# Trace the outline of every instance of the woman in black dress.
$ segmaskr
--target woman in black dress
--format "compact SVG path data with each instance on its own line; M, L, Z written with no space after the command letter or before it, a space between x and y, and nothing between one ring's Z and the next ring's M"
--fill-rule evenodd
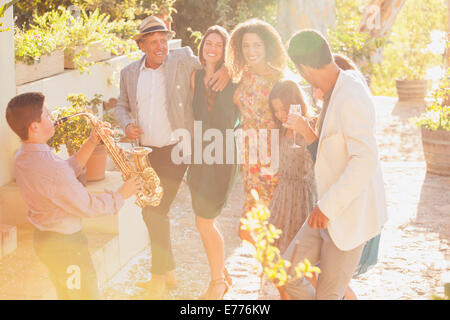
M222 92L214 92L208 85L208 80L214 72L224 64L225 56L225 50L229 37L227 31L219 26L213 26L208 29L201 42L199 50L199 58L203 68L193 73L191 77L191 88L193 92L193 109L195 121L202 121L202 136L208 129L210 133L221 134L223 140L219 141L203 142L202 157L202 164L191 163L188 173L188 183L191 193L193 210L196 215L196 226L200 233L208 259L211 272L211 280L208 290L199 298L211 300L222 299L231 284L231 280L225 268L224 257L224 244L222 235L216 225L215 220L224 206L237 174L236 151L233 139L234 159L227 159L226 152L226 129L233 130L238 126L240 112L233 102L233 95L237 85L230 82ZM223 149L219 151L211 147L217 142L216 147ZM194 153L200 151L194 149Z

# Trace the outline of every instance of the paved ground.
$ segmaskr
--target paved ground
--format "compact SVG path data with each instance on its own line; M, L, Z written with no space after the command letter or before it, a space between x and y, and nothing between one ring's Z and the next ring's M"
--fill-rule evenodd
M423 110L417 106L399 105L394 98L377 97L377 132L388 205L389 220L382 233L379 260L378 264L365 274L351 281L351 286L360 299L430 299L432 294L443 295L443 275L450 271L450 177L442 177L426 173L419 131L407 119L418 114ZM179 280L180 286L166 295L165 299L196 299L208 285L209 271L206 258L199 235L195 228L193 213L190 206L190 197L188 187L183 183L170 214L173 244L177 265L176 273ZM233 279L232 289L226 294L225 299L278 299L277 291L271 284L266 282L262 285L258 275L258 264L252 256L252 247L241 244L237 236L237 232L243 199L242 181L238 180L234 188L229 202L218 220L226 242L226 265ZM150 250L147 249L137 256L103 288L106 299L141 299L143 291L135 286L136 282L150 279Z

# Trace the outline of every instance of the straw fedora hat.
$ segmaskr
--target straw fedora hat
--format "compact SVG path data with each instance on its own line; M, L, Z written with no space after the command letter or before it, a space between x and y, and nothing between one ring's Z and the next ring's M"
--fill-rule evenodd
M162 20L155 16L147 16L142 22L139 27L139 33L133 36L134 41L139 41L142 37L150 33L157 32L166 32L168 33L170 38L171 38L176 34L172 31L170 31Z

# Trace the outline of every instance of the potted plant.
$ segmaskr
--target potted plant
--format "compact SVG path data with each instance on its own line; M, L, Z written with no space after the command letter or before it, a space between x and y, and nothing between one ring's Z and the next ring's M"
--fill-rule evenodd
M450 76L441 83L440 87L433 93L434 101L431 105L427 107L427 111L419 117L411 119L421 130L423 148L428 172L440 175L450 176Z
M111 49L113 46L113 35L109 33L110 27L109 20L109 16L105 14L100 14L98 8L94 12L88 13L82 9L80 15L77 19L70 14L68 21L68 26L65 41L65 68L70 69L79 69L84 72L88 67L96 62L111 58Z
M24 31L16 26L14 35L15 41L15 65L16 85L20 85L24 83L33 81L54 75L64 71L64 53L61 45L53 34L47 31L40 32L34 29Z
M48 141L48 145L53 148L58 152L61 150L61 146L65 145L69 155L75 154L88 138L92 129L91 125L86 117L81 116L72 118L55 128L55 135ZM76 95L69 95L66 100L71 104L67 107L58 107L53 114L55 118L60 118L72 115L76 113L88 111L98 115L98 108L102 103L101 95L96 94L92 100L88 100L86 96L82 94ZM105 175L107 153L103 144L98 144L86 165L86 177L87 181L95 181L104 179Z
M428 68L440 64L442 60L442 56L434 51L429 47L432 42L432 30L442 30L443 26L443 20L440 15L442 11L442 1L416 1L407 1L397 22L403 27L398 29L396 37L399 41L394 45L398 47L398 52L404 53L399 58L400 75L396 82L397 93L400 101L415 101L423 103L427 94L428 80L426 80L426 73ZM407 50L402 50L402 48L407 48Z
M139 49L136 43L132 38L138 31L138 27L140 23L139 20L134 20L119 19L109 23L110 32L113 36L113 41L115 45L111 49L112 54L117 55L125 55L139 50Z

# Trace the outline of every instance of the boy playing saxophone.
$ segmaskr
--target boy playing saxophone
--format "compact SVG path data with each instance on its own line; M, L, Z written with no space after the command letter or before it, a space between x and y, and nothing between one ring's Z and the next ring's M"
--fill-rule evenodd
M62 160L53 153L47 142L54 134L54 123L44 103L45 98L41 93L29 92L14 97L8 104L6 111L6 118L9 125L22 141L22 145L15 156L14 163L16 180L27 207L27 218L35 226L34 241L35 252L48 269L59 299L101 299L96 274L88 249L87 239L82 230L82 218L103 216L117 214L126 199L143 190L142 181L135 176L129 179L115 192L110 191L100 194L90 194L77 179L95 147L101 141L93 129L89 138L76 154L67 160ZM79 277L72 284L70 279L74 275Z

